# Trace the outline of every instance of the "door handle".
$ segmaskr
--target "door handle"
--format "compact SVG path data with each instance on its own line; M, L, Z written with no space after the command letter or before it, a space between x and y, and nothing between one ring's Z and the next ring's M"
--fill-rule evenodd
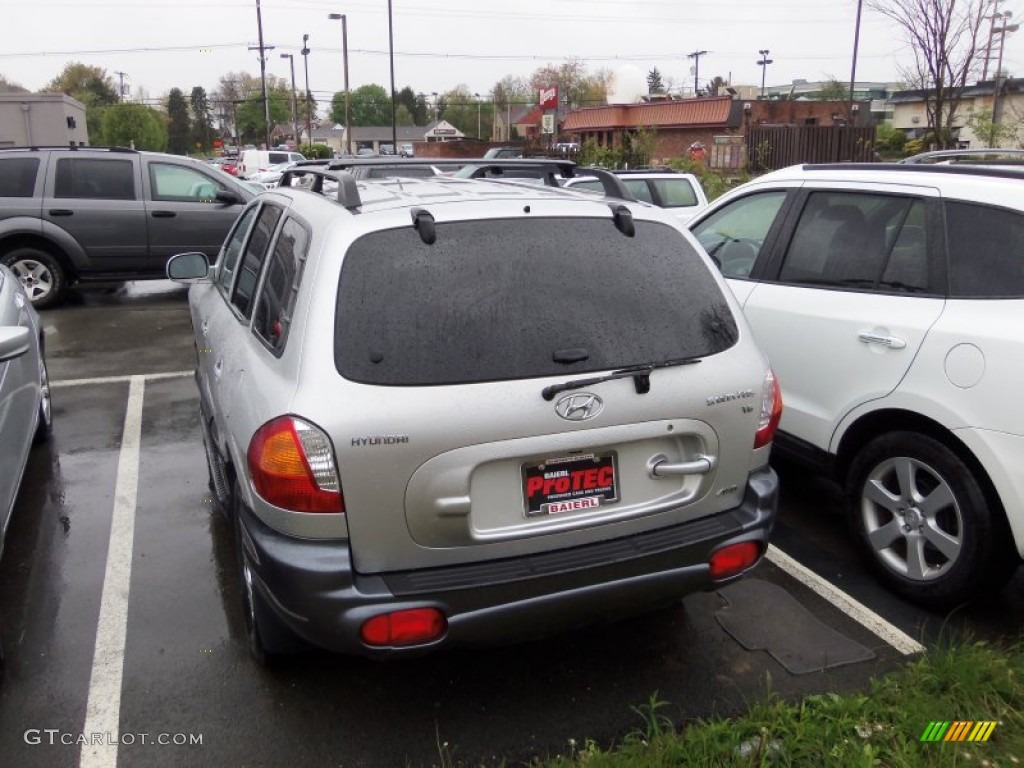
M155 218L171 218L176 217L176 212L170 211L157 210L152 212L152 216Z
M665 455L660 454L651 458L647 464L650 477L675 477L699 474L706 474L712 470L715 462L711 457L699 456L692 461L676 463L670 463Z
M69 209L49 209L49 215L54 216L72 216L74 212Z
M858 338L862 343L879 345L894 349L902 349L907 346L906 341L898 337L875 334L868 332L859 332Z

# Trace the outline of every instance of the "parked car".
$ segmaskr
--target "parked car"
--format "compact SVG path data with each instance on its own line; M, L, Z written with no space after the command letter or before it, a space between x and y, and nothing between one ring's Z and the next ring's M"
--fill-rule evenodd
M689 226L726 276L758 340L787 389L787 404L775 450L835 477L848 494L852 529L881 580L902 596L931 607L948 608L984 594L1004 583L1024 555L1024 415L1015 401L1024 372L1024 272L1020 250L1024 239L1024 191L1020 171L953 165L801 165L765 175L725 195L693 220Z
M483 159L487 160L498 159L515 159L524 157L524 153L522 147L506 146L499 147L491 147L484 154Z
M236 174L239 178L248 179L258 174L267 172L271 167L287 163L298 162L306 159L302 154L293 151L245 149L241 154L237 164Z
M399 152L400 156L409 158L414 157L414 145L411 143L405 143L400 146Z
M246 181L258 184L267 189L276 187L286 169L296 166L296 161L290 161L269 166L266 170L250 176Z
M0 149L0 261L14 271L36 309L60 304L68 287L76 282L165 278L165 264L172 254L186 250L200 250L215 255L243 205L255 195L250 189L199 161L174 155L114 148L72 147Z
M782 402L779 387L726 284L692 238L660 210L620 199L616 205L563 190L438 177L357 181L345 172L296 168L244 210L212 268L203 254L179 254L167 265L170 278L186 281L197 344L213 351L197 361L200 414L216 502L235 524L249 646L257 660L286 649L294 636L335 651L378 656L417 653L442 647L507 641L646 610L736 578L756 564L765 551L776 508L777 479L767 461ZM299 172L318 177L309 189L290 186ZM337 194L323 195L323 181L333 181Z
M699 179L695 175L666 169L646 170L618 170L614 172L621 177L623 182L636 199L667 209L684 223L708 205L708 200ZM579 177L565 181L565 186L600 193L602 188L599 182L593 178Z
M17 277L6 267L0 265L0 447L0 556L3 551L5 535L12 516L14 504L33 443L45 440L51 432L52 416L48 378L44 354L44 339L40 318L31 305Z

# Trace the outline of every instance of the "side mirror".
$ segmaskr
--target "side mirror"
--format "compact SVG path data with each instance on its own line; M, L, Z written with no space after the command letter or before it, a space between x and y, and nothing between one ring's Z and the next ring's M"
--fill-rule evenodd
M231 190L220 189L215 193L214 198L216 201L229 205L240 204L244 202L240 195Z
M0 327L0 362L4 362L18 357L28 352L30 348L31 333L29 328L17 326Z
M165 267L168 278L176 282L188 284L207 281L210 277L210 266L206 254L201 252L187 252L172 256Z

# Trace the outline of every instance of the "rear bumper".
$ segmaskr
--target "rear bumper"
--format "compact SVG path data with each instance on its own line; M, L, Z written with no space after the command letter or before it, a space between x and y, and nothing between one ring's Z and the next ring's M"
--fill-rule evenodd
M353 571L347 542L303 540L285 536L266 526L244 507L239 509L244 544L257 587L269 606L286 626L314 645L340 652L367 655L415 654L440 647L502 643L550 634L580 625L614 619L666 605L688 593L708 589L730 580L714 581L709 574L708 558L719 547L746 541L758 542L763 555L776 514L778 481L773 469L767 468L751 475L741 505L709 518L616 540L522 558L408 572L366 575ZM439 608L448 619L447 632L441 639L414 647L378 648L365 645L358 634L363 623L377 614L422 606Z

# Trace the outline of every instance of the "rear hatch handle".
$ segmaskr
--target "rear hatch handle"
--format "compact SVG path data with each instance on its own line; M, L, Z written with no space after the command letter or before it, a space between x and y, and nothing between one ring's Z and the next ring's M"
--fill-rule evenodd
M707 474L714 468L715 462L712 457L702 456L697 456L694 460L676 463L670 462L664 454L658 454L647 461L648 474L652 477L674 477Z

